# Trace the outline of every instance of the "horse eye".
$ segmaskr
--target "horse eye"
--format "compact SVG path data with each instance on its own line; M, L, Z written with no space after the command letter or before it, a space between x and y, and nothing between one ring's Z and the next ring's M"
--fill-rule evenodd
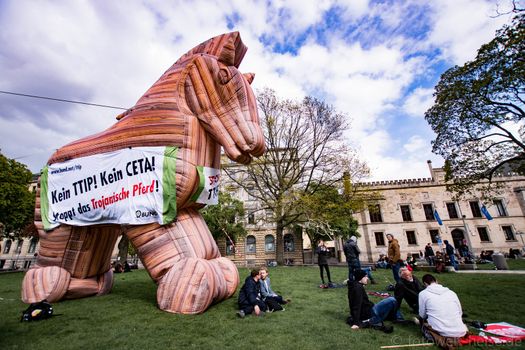
M219 78L219 80L222 84L226 84L231 80L232 76L228 68L221 68L218 74Z

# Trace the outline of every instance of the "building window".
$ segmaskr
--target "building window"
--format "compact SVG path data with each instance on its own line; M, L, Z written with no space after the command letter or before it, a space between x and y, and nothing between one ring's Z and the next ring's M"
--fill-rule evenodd
M473 217L476 217L481 218L482 216L480 208L479 203L478 201L471 201L469 202Z
M488 231L486 227L477 227L478 234L481 242L490 242L490 237L489 239Z
M376 242L376 246L385 246L384 232L374 232Z
M28 249L28 253L34 253L36 251L36 247L38 242L38 239L36 238L34 238L30 240L30 244Z
M508 216L508 215L503 202L501 199L495 199L493 202L497 209L499 216L502 217Z
M12 242L11 240L7 240L5 243L3 252L4 254L8 254L10 251Z
M248 253L252 254L256 253L256 238L252 235L246 237L246 253Z
M23 240L21 239L17 241L16 252L15 250L16 254L20 254L22 250L23 242Z
M438 242L439 234L439 230L435 229L431 229L430 231L429 229L429 233L431 240L432 243L437 244Z
M513 230L511 226L502 226L502 229L504 233L505 237L505 238L507 241L511 241L515 240L515 236Z
M369 213L370 217L370 222L374 223L377 222L382 222L382 220L380 206L379 204L374 204L376 205L369 205L368 208Z
M416 245L417 243L415 232L416 231L406 231L407 240L409 245Z
M226 255L234 255L235 253L235 246L233 241L229 239L227 239L226 242Z
M456 204L453 202L447 202L446 205L448 213L450 219L455 219L459 218L458 212L457 211Z
M275 239L273 235L266 235L265 238L265 252L274 252L275 250Z
M248 216L248 224L255 224L255 214L253 213L249 213Z
M408 221L412 221L412 219L409 205L401 205L400 208L402 216L403 221L407 222Z
M426 220L430 221L434 221L435 220L434 213L433 205L431 204L423 204L423 207L425 215Z
M292 234L288 234L284 235L284 251L287 252L291 252L295 251L294 238Z

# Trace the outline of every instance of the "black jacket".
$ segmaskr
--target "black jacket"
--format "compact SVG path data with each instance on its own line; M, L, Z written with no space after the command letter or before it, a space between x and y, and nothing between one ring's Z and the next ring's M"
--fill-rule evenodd
M350 240L346 241L343 247L344 252L346 259L347 262L354 262L359 260L359 257L360 251L356 243L357 242L351 241L353 240Z
M251 275L246 278L244 283L240 290L238 300L239 308L242 309L249 306L253 306L257 305L261 301L260 288L259 283L255 281Z
M330 252L327 247L324 247L324 250L320 249L323 247L317 247L316 252L318 255L318 264L320 265L324 265L328 263L328 261L327 261L330 254Z
M413 275L413 281L411 282L404 279L400 277L400 281L396 284L394 294L399 308L403 298L416 314L419 312L418 300L418 296L421 291L425 288L417 278Z
M374 305L369 299L363 285L357 281L352 281L348 286L348 297L350 312L352 319L352 325L360 325L362 321L366 320L372 317L372 309Z

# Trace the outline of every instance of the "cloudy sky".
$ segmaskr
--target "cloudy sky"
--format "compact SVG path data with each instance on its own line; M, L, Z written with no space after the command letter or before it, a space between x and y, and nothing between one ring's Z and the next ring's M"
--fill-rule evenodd
M382 1L362 0L244 0L138 1L110 0L40 1L0 0L0 91L10 92L86 102L128 108L184 53L199 43L221 33L238 30L249 49L240 67L241 71L257 73L252 88L272 87L283 98L301 99L308 94L324 100L349 116L352 128L345 137L372 170L371 180L430 177L426 160L432 160L434 166L442 166L444 160L432 154L430 142L435 136L423 118L425 110L431 106L433 89L443 71L474 58L480 45L491 40L496 30L511 20L509 15L496 15L509 11L511 0L386 0ZM34 172L39 172L53 151L66 143L102 130L114 123L119 110L16 96L0 92L0 149L3 154L26 164Z

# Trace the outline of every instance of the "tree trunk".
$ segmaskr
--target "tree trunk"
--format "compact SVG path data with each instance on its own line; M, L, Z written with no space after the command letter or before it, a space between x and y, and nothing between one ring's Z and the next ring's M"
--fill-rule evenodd
M117 261L122 264L124 264L127 259L128 253L129 239L126 234L122 234L121 239L119 242L118 247L118 254Z
M276 228L276 260L279 266L280 265L284 265L284 246L283 233L283 229L282 225L278 222Z

